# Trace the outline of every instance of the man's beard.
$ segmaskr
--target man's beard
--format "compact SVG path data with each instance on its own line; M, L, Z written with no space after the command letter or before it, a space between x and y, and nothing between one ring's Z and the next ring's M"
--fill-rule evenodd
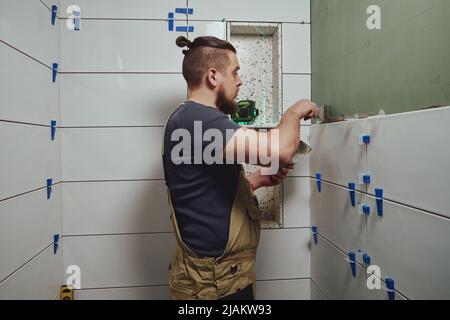
M218 93L216 104L219 110L228 115L234 114L238 109L238 107L237 103L234 99L230 100L226 97L224 88L222 87L221 87Z

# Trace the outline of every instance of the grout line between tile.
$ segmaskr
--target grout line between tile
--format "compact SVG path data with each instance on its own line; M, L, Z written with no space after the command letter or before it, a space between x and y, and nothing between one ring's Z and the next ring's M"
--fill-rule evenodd
M43 189L47 188L47 186L43 186L45 187L41 187L28 191L18 194L2 199L0 199L0 203L6 201L26 195ZM63 182L59 181L52 184L52 186L54 186L58 185L62 183Z
M383 200L400 206L419 211L428 214L449 220L450 220L450 217L445 216L445 215L434 212L424 209L416 207L412 205L406 204L392 199L384 196ZM337 183L332 182L328 180L324 180L322 177L322 182L342 189L349 190L347 186L344 186ZM375 195L372 194L367 192L363 191L357 189L356 192L370 197L371 198L375 198ZM310 176L308 177L315 181L317 179L314 177Z
M21 269L24 267L36 258L45 251L52 246L53 246L53 241L51 244L47 246L36 254L31 258L24 263L14 271L0 281L0 285L6 281Z
M21 50L6 42L2 40L0 40L0 43L2 43L14 50L31 59L47 68L51 70L54 70L51 67L42 62L28 54Z
M310 279L311 281L324 296L327 300L331 300L330 299L326 293L319 287L315 281L312 278Z

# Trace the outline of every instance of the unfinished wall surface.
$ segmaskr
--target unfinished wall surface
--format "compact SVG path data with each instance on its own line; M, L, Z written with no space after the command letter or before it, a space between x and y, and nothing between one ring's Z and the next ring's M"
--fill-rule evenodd
M420 109L419 108L438 105L445 106L450 104L450 65L447 60L450 49L450 41L446 31L450 29L450 1L443 0L311 0L313 61L313 100L319 104L330 106L332 118L339 118L362 114L377 115L381 108L388 114ZM373 13L367 14L367 8L371 5L378 5L381 10L381 30L371 30L367 29L367 20Z
M0 0L1 10L0 46L2 87L0 117L2 144L1 171L0 202L0 247L0 298L56 298L61 285L71 276L70 266L79 266L81 273L81 289L75 291L75 299L168 299L168 266L175 247L163 177L160 149L164 125L168 116L186 97L187 88L181 73L182 52L175 44L175 38L182 34L192 39L205 34L227 39L226 22L269 23L280 26L281 38L277 65L279 83L273 85L278 94L275 101L279 116L292 103L301 98L310 98L310 55L309 0L285 0L276 2L242 1L213 2L204 0L137 1L129 2L102 0L81 0L76 2L81 12L80 30L71 30L74 20L71 1L16 1ZM309 195L308 160L306 157L282 186L283 223L276 228L263 231L258 256L257 281L257 298L274 299L309 299L316 287L310 287L309 256ZM50 141L50 120L57 120L56 140ZM46 178L54 178L51 198L47 200ZM56 255L52 251L54 234L62 235ZM58 5L55 26L51 24L51 5ZM309 122L302 129L302 139L308 140ZM52 63L58 63L55 82L52 82ZM177 9L193 8L192 14L179 13ZM167 19L171 11L175 19Z

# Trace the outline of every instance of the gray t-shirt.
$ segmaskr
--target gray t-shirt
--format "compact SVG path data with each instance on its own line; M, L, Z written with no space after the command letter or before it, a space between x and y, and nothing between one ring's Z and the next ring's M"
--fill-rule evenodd
M171 158L171 151L181 140L171 141L173 131L180 128L186 129L190 133L191 141L191 150L194 150L194 121L201 121L201 137L207 129L218 129L222 134L224 147L232 135L226 133L227 129L236 130L241 127L236 124L226 115L218 109L193 102L187 101L179 106L177 110L172 114L167 123L165 131L163 164L166 183L170 191L175 213L182 239L188 247L201 256L216 257L222 255L228 241L231 210L235 195L238 180L239 164L207 164L203 162L199 164L194 164L194 151L186 157L192 159L191 164L175 164ZM202 146L202 152L212 141L203 141Z

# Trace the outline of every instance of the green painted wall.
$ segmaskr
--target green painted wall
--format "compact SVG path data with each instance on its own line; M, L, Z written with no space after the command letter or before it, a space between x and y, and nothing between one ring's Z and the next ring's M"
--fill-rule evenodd
M320 105L330 105L330 114L332 118L338 118L342 115L367 114L372 115L377 114L381 108L388 114L414 110L429 106L450 105L450 0L311 0L312 32L312 99ZM381 30L368 30L366 23L369 16L366 12L368 5L378 5L381 9Z

